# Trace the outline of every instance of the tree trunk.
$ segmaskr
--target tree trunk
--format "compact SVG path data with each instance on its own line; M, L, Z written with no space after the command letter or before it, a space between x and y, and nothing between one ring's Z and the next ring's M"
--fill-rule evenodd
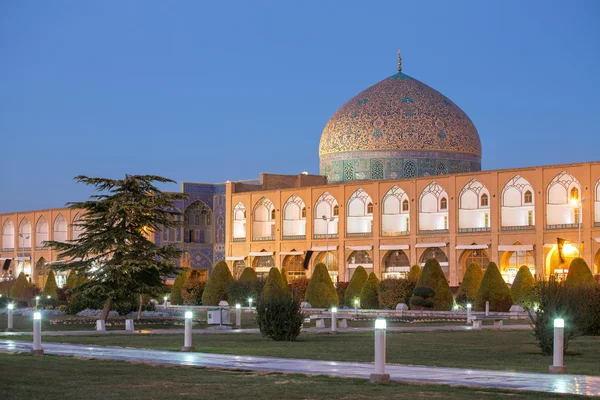
M137 320L140 320L141 318L142 309L143 303L143 296L141 293L139 296L139 306L137 316Z
M102 311L98 319L106 322L106 320L109 314L110 310L112 306L112 298L108 298L105 303Z

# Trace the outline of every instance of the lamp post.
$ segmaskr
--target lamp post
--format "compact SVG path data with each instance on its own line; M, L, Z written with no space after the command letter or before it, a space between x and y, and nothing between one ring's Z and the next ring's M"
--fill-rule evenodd
M186 311L184 315L185 319L184 342L184 346L180 350L184 352L194 351L195 349L192 343L192 321L193 315L191 311Z
M41 344L41 313L36 311L33 315L33 345L30 354L37 356L45 354Z
M553 361L553 365L549 366L549 374L566 374L567 371L564 365L564 319L558 318L554 320L554 326Z
M249 307L249 311L252 312L252 306L253 298L251 297L248 298Z
M9 303L7 306L7 312L8 316L7 327L6 331L9 332L13 331L13 313L14 305L13 303Z
M375 322L375 363L375 371L370 376L370 383L390 383L390 375L385 373L386 359L386 319L377 319Z
M337 334L337 311L338 311L337 307L332 307L331 310L331 333L335 334L336 332Z
M235 306L236 316L236 325L239 329L241 326L241 304L237 303Z

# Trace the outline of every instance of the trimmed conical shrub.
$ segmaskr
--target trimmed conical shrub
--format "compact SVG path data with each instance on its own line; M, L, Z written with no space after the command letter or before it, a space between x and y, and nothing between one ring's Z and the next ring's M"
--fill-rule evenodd
M78 280L78 276L76 272L75 271L71 271L68 275L66 282L66 287L69 289L73 289L76 287Z
M461 305L466 306L466 304L474 301L483 277L484 273L480 265L475 262L473 262L468 265L463 278L456 295L456 302Z
M289 288L278 268L272 267L269 272L267 279L264 286L262 294L263 300L268 301L280 299L287 297L290 293Z
M287 277L287 272L285 268L283 266L280 273L284 282L287 288L288 287L289 289L289 283Z
M432 305L432 309L439 311L447 311L452 309L454 299L446 278L438 261L432 258L427 261L422 271L422 273L417 283L411 299L411 304L417 306L420 301L417 297L421 298L423 296L417 296L416 293L420 293L419 288L424 287L429 288L434 291L434 296L427 296Z
M408 275L407 279L411 282L416 284L418 281L420 277L422 272L420 266L415 264L411 268Z
M52 300L57 300L58 298L57 289L57 285L54 272L53 270L50 270L43 290L42 295L44 299L47 299L47 296L50 296Z
M318 263L316 266L305 294L305 300L310 303L313 308L327 308L340 305L337 293L327 269L324 263Z
M253 268L249 267L245 267L238 281L243 282L257 282L258 278L256 273Z
M175 305L179 305L183 304L183 299L181 293L181 291L187 279L187 274L185 270L182 270L177 276L173 284L170 295L170 300L171 304Z
M484 311L486 301L489 301L489 307L490 311L505 312L509 311L513 303L511 293L507 285L503 279L495 263L490 262L486 268L481 284L476 296L474 306L476 311Z
M233 279L232 275L227 264L223 261L219 261L214 267L208 280L202 295L202 304L212 306L218 305L221 300L226 300L227 294L227 288L229 284Z
M361 291L363 287L369 276L363 266L358 266L355 270L347 287L344 296L345 304L350 307L354 307L354 302L357 298L360 302L360 297Z
M517 304L527 309L533 309L533 301L535 280L528 266L523 265L520 268L510 289L512 298L515 304Z
M16 299L23 300L27 291L28 285L27 279L22 271L18 276L10 291L10 298Z
M569 271L566 279L565 284L568 287L587 286L596 286L596 283L592 274L587 264L583 258L579 257L573 259L569 267Z
M373 271L368 276L367 280L363 286L360 295L360 304L363 309L375 309L379 307L378 294L379 296L379 281Z

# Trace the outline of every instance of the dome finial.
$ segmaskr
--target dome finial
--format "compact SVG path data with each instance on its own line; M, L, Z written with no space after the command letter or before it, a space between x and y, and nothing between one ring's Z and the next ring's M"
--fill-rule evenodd
M397 52L398 56L398 72L401 73L402 71L402 61L400 53L400 52L399 48Z

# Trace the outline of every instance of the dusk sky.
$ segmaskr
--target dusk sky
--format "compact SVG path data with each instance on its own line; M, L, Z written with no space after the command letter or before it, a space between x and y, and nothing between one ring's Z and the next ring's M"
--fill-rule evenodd
M91 191L71 179L78 174L118 178L127 174L157 174L177 181L212 182L256 178L260 172L295 174L319 172L318 145L323 127L334 112L354 95L396 72L396 50L402 49L403 71L446 95L469 115L482 138L483 170L600 160L600 1L594 1L337 1L212 1L4 1L0 2L0 132L1 138L0 213L60 207L69 201L84 200Z

